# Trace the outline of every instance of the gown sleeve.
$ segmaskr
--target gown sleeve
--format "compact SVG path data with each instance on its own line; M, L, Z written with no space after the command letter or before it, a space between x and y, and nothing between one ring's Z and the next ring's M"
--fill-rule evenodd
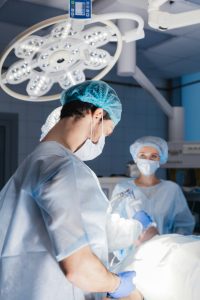
M35 193L35 198L37 203L40 208L52 245L55 256L58 262L60 261L88 244L87 236L83 224L81 216L81 200L78 192L77 179L75 175L75 167L73 161L69 160L62 165L58 170L52 170L51 175L49 171L48 178L42 183L40 185Z
M195 224L194 219L191 213L186 200L183 193L178 185L177 184L177 188L175 202L174 218L173 225L173 232L176 233L187 235L188 235L192 234L194 227Z

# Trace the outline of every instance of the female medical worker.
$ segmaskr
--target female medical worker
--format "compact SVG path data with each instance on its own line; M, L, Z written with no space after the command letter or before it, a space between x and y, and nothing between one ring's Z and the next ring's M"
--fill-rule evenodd
M160 234L177 233L187 235L192 233L194 228L194 219L189 209L185 198L179 186L175 183L171 181L161 180L155 176L156 170L163 164L167 162L168 154L168 147L166 141L158 137L148 136L136 140L130 147L130 152L140 172L139 178L129 180L118 184L113 191L111 204L114 212L118 212L121 216L126 217L132 216L135 210L142 209L149 213L157 225L158 230Z
M114 90L104 82L98 81L89 81L70 88L62 94L61 101L63 105L60 119L31 154L23 162L0 193L0 251L1 255L0 268L0 300L67 300L84 298L84 291L93 292L99 292L99 299L104 295L100 292L109 292L113 298L118 298L129 294L134 288L133 280L134 272L116 275L106 270L108 251L133 243L150 221L147 215L143 214L138 220L123 220L116 216L111 215L108 211L109 203L102 191L95 174L78 158L93 159L101 153L104 144L105 136L111 134L115 125L119 122L121 115L121 103Z

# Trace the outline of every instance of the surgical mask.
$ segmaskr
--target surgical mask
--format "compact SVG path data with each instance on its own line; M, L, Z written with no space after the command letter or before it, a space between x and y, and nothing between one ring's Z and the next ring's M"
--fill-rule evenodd
M160 162L159 161L155 161L146 159L137 159L137 166L140 171L143 175L148 176L153 175L160 166Z
M105 137L103 133L103 117L102 120L102 133L97 143L93 143L91 139L92 137L92 123L91 126L91 138L86 140L85 142L74 154L83 161L87 161L92 160L99 156L102 152L105 144Z

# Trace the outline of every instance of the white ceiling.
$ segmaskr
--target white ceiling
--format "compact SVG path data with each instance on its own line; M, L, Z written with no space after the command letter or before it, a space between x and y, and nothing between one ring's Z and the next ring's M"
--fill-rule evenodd
M184 74L200 72L200 25L190 26L179 29L162 32L151 29L147 23L147 0L95 0L93 3L93 13L101 13L119 11L125 11L137 13L141 15L145 22L145 31L146 35L144 39L137 42L137 63L147 76L166 78L171 78L178 77ZM38 22L51 17L65 13L67 6L67 0L6 0L0 0L0 51L19 33L30 26ZM171 9L182 10L186 10L187 6L181 7L181 0L178 0ZM192 0L192 2L200 5L200 0Z

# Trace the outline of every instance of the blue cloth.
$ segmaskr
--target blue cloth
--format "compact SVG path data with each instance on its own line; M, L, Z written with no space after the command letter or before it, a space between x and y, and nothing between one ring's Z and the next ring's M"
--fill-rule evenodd
M130 147L130 152L135 162L137 161L137 156L141 148L145 147L146 146L150 146L156 149L157 149L158 152L160 157L160 164L163 164L167 162L168 156L168 147L167 142L163 139L159 137L150 136L146 136L136 140Z
M73 101L78 100L85 102L90 103L97 107L105 110L109 115L111 119L115 125L121 120L122 106L120 100L115 91L106 83L102 81L85 81L85 82L72 86L61 94L61 98L60 100L63 105Z
M135 211L142 210L146 212L152 217L154 222L156 222L158 230L160 234L173 233L178 233L187 235L192 234L194 227L194 219L189 209L185 198L179 186L175 183L171 181L161 180L160 183L150 187L138 187L135 183L133 179L128 179L117 184L113 190L111 202L112 210L115 213L119 213L121 217L126 218L131 218ZM128 189L133 190L134 197L120 198L121 193L127 190Z
M0 250L1 256L0 290L1 300L46 300L84 299L83 291L69 283L57 263L82 247L89 245L96 256L107 266L108 252L106 229L107 213L109 203L97 182L97 179L90 169L67 149L56 142L43 142L24 161L0 193Z
M112 298L116 299L129 296L131 292L135 289L135 285L133 283L133 278L134 278L136 274L134 271L129 271L131 272L125 271L127 272L122 272L118 273L118 275L120 278L120 284L116 291L112 292L113 293L108 293L108 296Z

